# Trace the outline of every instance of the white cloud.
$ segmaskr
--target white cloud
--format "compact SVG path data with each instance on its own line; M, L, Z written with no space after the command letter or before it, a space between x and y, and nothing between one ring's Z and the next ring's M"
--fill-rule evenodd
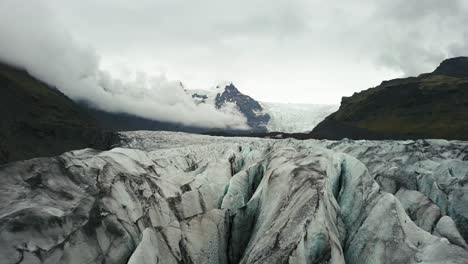
M78 42L60 24L54 17L52 10L39 1L28 1L27 5L23 2L12 0L2 0L0 4L0 60L24 68L34 76L56 87L68 96L76 100L84 100L101 109L113 112L124 112L151 119L179 123L191 126L217 128L230 128L241 129L246 128L246 119L235 109L228 107L219 111L208 105L196 105L188 94L184 92L178 81L170 81L164 76L152 76L145 73L137 73L123 81L112 77L111 73L101 69L99 57L93 49Z
M358 0L354 1L332 0L328 1L318 0L240 0L236 1L204 0L194 1L172 0L141 0L137 1L119 0L42 0L49 4L56 17L57 23L66 26L74 37L87 43L91 43L102 57L102 64L113 73L123 66L151 73L165 72L170 79L180 79L190 88L205 88L213 85L216 80L233 80L241 90L259 100L310 103L338 103L341 97L378 84L385 79L417 74L433 70L443 58L468 54L468 1L462 0L441 1L437 0Z

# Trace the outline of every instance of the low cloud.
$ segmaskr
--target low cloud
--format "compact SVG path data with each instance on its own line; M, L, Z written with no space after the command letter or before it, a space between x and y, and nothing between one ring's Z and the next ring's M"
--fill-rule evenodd
M2 0L0 4L0 61L8 63L25 69L33 76L59 89L65 94L75 100L84 100L98 108L106 111L127 113L150 119L184 124L190 126L214 128L247 129L246 120L235 107L229 105L219 111L209 105L196 105L189 94L185 92L179 81L170 81L163 75L153 76L142 73L135 73L123 80L117 79L110 73L101 69L99 56L93 48L80 43L56 20L53 12L41 1L32 0L27 3L13 0Z
M112 0L43 0L50 3L59 16L62 23L73 29L73 33L91 43L98 48L106 65L122 61L148 70L161 68L168 69L169 74L177 73L190 86L197 88L206 87L216 79L235 80L242 90L258 99L278 101L329 103L338 103L341 97L377 84L382 80L418 74L433 70L443 59L467 54L468 32L468 0L369 0L347 1L293 0L285 1L249 0L227 1L205 0L194 1L164 0L120 1Z
M468 54L468 0L369 0L347 1L293 0L285 1L249 0L227 1L205 0L193 1L171 0L149 0L133 1L111 0L30 0L26 5L7 8L3 0L0 20L2 31L28 26L32 32L53 28L53 36L60 26L68 28L75 38L93 45L102 57L102 64L92 56L83 54L80 58L84 64L98 64L93 68L102 69L101 65L114 72L123 67L138 69L149 73L165 71L171 79L182 79L189 88L203 88L212 85L214 80L231 79L246 93L259 100L269 101L315 103L338 103L342 97L377 84L384 80L432 71L444 59ZM63 53L62 60L70 50L51 49L52 55ZM48 4L53 12L43 10L37 3ZM12 45L17 51L22 44L18 42ZM83 53L93 53L92 49L85 47ZM47 62L51 56L43 54ZM25 14L18 16L19 9ZM2 49L1 55L9 54ZM6 39L1 36L0 43Z

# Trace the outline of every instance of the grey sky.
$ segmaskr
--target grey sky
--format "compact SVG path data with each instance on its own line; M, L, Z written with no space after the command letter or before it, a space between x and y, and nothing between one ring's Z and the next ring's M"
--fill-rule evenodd
M15 65L25 69L33 76L59 89L68 96L76 100L85 100L97 107L106 111L128 113L146 118L200 127L242 129L247 128L246 120L233 105L228 104L217 111L212 105L202 104L196 105L190 95L185 92L177 80L169 80L165 75L157 73L134 72L122 79L111 72L104 69L99 59L99 52L84 42L76 40L80 37L75 35L55 16L57 12L47 6L44 1L32 0L25 5L23 1L11 0L1 0L0 5L0 61Z
M24 31L26 36L7 39L8 33L2 32L2 55L32 58L44 46L49 55L40 54L50 67L55 62L54 71L69 69L77 76L105 70L124 79L133 79L136 71L152 76L182 81L188 88L207 88L221 81L232 81L244 92L265 101L313 103L339 103L341 97L379 84L382 80L430 71L444 58L468 54L468 1L460 0L330 0L326 1L306 0L241 0L235 1L213 0L184 1L178 0L163 1L155 0L32 0L27 2L3 0L3 4L13 3L1 18L3 30L12 34ZM42 70L44 62L36 58L37 72ZM80 47L72 52L70 46Z
M467 54L468 14L467 1L413 0L363 0L351 1L337 0L325 1L303 0L295 1L287 0L256 0L224 1L216 0L182 1L178 0L164 1L83 0L79 1L49 0L50 4L62 22L78 40L88 43L96 49L105 67L115 72L128 68L154 73L163 72L172 79L179 79L190 87L201 88L214 85L217 81L230 80L237 84L243 91L263 100L320 103L338 103L341 96L376 85L382 80L431 70L445 57Z

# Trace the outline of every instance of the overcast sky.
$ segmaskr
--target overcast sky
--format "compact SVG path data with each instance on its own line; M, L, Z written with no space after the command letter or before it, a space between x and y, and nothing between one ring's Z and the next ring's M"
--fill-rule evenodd
M118 73L136 69L152 73L164 73L171 79L179 79L190 88L204 88L226 80L232 81L243 91L261 100L270 101L314 103L339 103L341 96L377 85L381 80L430 71L445 57L468 54L468 1L458 0L356 0L352 1L338 0L319 1L309 0L241 0L233 1L211 0L188 1L128 0L49 0L50 4L61 22L68 28L75 38L94 47L106 68Z
M1 0L5 7L0 18L3 42L1 53L6 57L15 52L24 57L23 49L41 48L41 43L49 49L48 58L61 56L66 58L65 64L74 64L77 57L85 64L80 71L90 72L103 69L124 79L136 71L181 82L188 88L207 88L221 81L232 81L243 92L264 101L311 103L339 103L342 96L377 85L384 79L413 75L433 70L443 58L468 54L468 0L326 0L238 0L234 1L212 0L183 1L179 0L162 1L158 0L38 0L24 1ZM71 48L63 47L71 42L78 48L72 56L63 56ZM8 31L14 40L6 39ZM60 39L61 45L55 43Z

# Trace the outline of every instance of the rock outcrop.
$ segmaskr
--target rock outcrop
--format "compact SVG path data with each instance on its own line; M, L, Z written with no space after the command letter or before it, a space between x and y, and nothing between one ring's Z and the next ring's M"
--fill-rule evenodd
M249 96L242 94L232 83L225 86L222 92L217 94L215 100L215 107L218 109L227 103L231 103L235 104L241 113L245 116L247 120L247 124L255 131L266 131L266 127L271 118L268 113L263 113L263 108L259 102Z
M214 88L207 90L186 90L197 104L208 104L217 109L221 109L225 107L235 107L241 115L245 117L247 121L247 125L251 128L247 131L228 131L224 130L223 132L243 134L247 134L255 132L267 132L267 126L271 118L270 114L265 111L261 103L253 98L239 91L235 85L231 83L224 83L218 85Z
M468 259L466 247L468 204L464 195L467 189L463 183L467 175L468 143L441 141L319 141L273 140L242 138L224 138L165 132L131 132L121 134L121 147L105 152L86 149L69 152L58 157L35 159L3 165L0 170L0 254L4 263L466 263Z

